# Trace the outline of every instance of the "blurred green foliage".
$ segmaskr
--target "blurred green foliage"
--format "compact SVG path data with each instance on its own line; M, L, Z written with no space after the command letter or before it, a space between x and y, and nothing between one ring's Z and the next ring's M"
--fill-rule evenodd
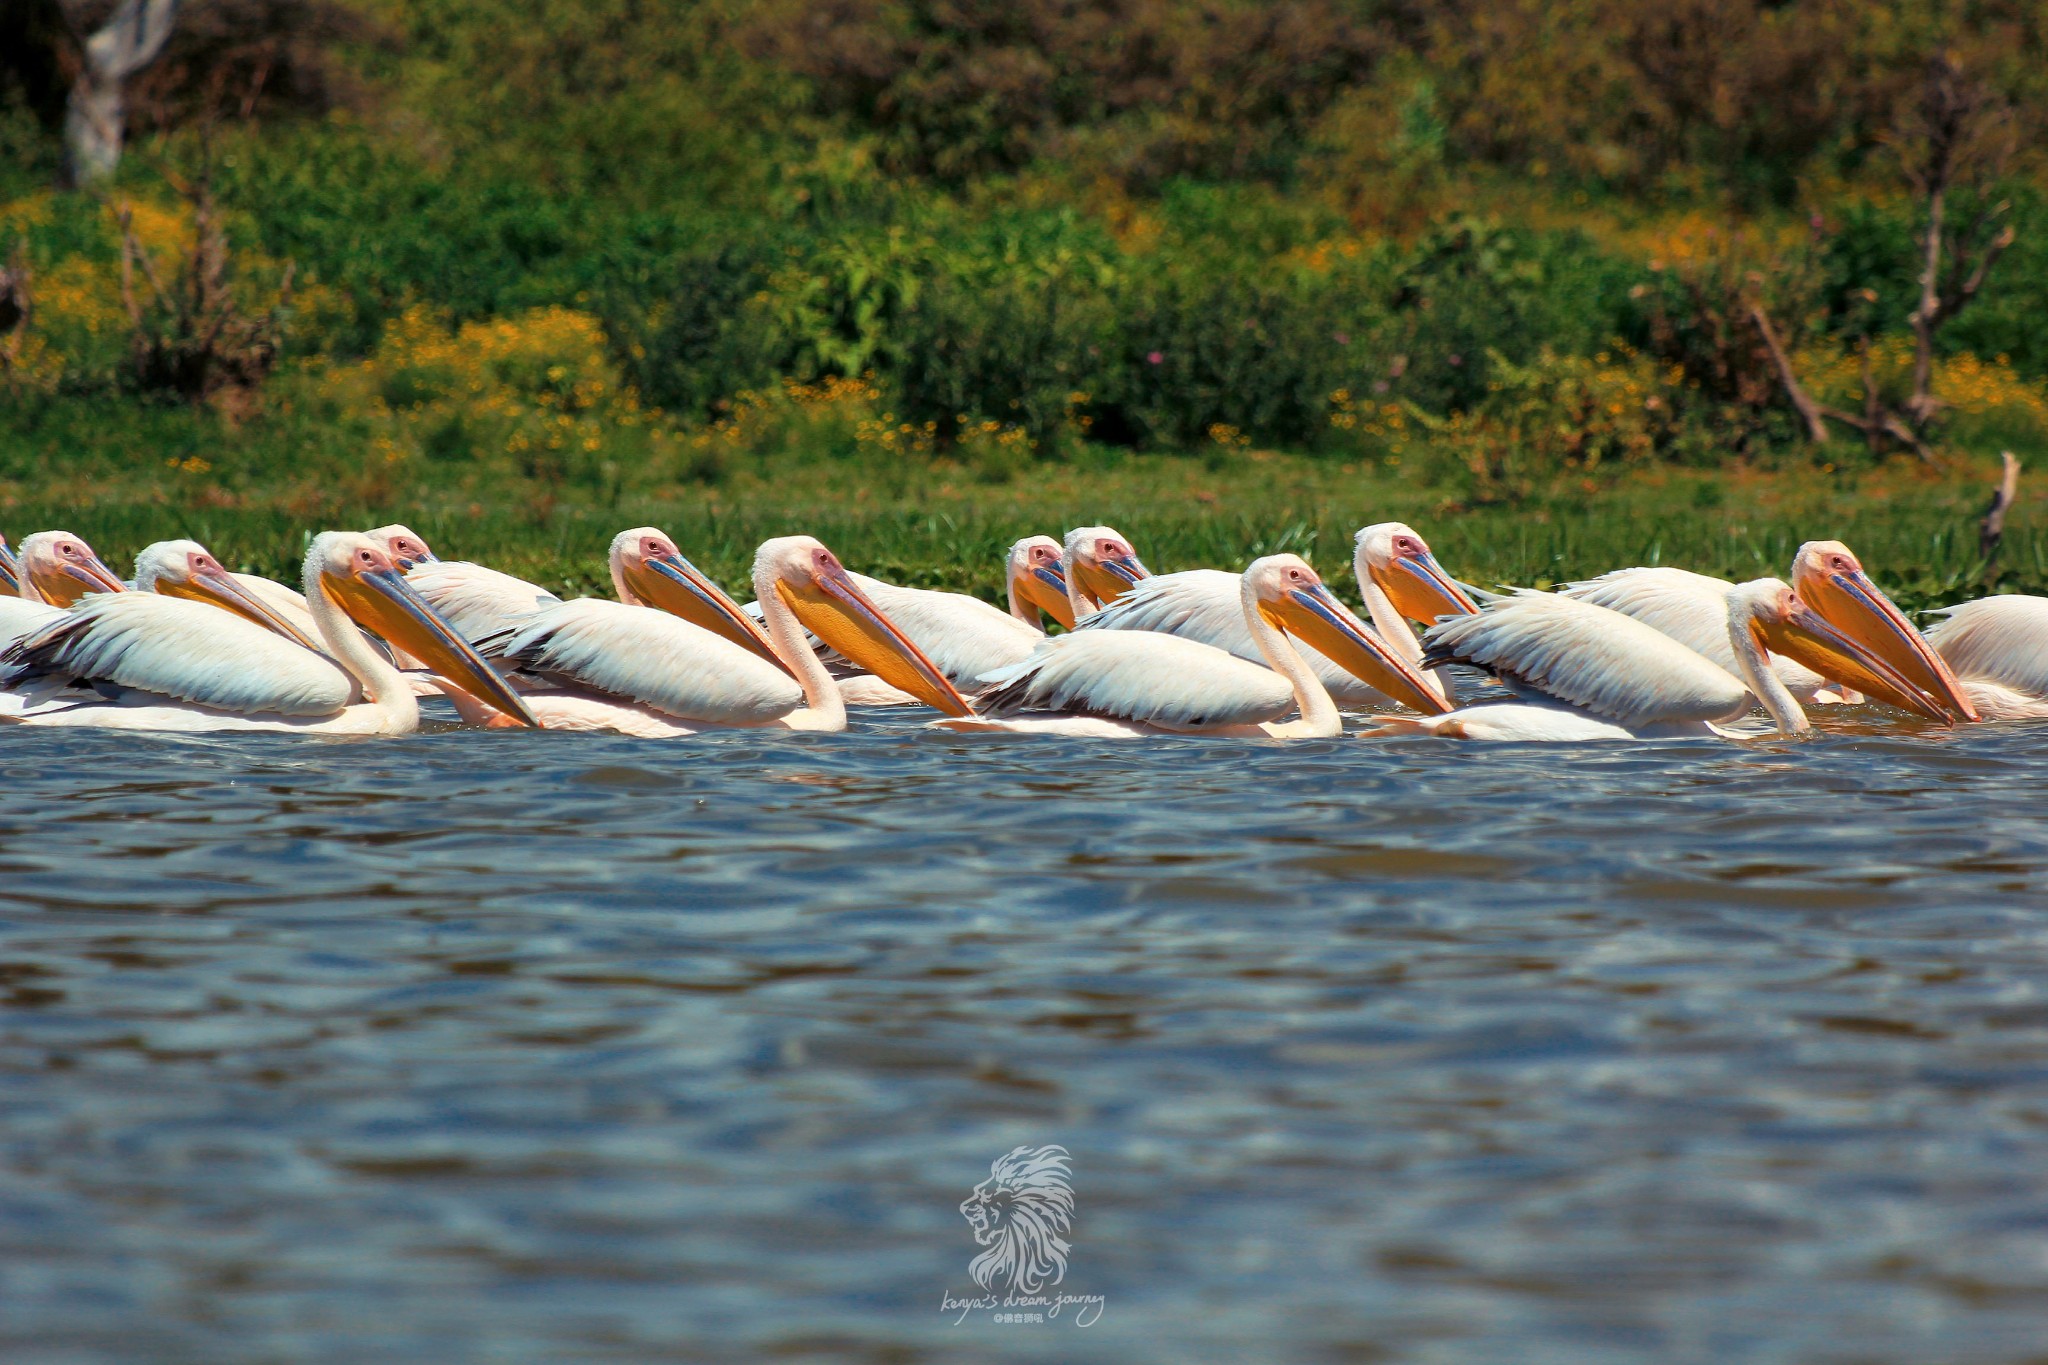
M1981 360L1945 428L1952 440L2046 441L2032 389L2048 376L2048 197L2029 135L2048 104L2048 13L2033 5L1928 6L1900 0L1278 0L695 0L338 0L323 10L330 47L292 59L320 96L211 105L201 46L140 93L133 150L111 195L175 215L175 184L205 171L256 280L296 268L289 361L273 387L295 430L322 422L382 449L375 477L401 482L429 463L456 481L566 481L584 495L718 479L787 450L875 466L956 460L993 485L1044 459L1115 461L1123 451L1197 453L1211 462L1256 446L1429 471L1458 499L1524 498L1541 478L1726 458L1858 460L1848 439L1804 452L1747 310L1761 301L1831 402L1859 402L1842 360L1864 341L1897 342L1916 297L1917 204L1900 190L1894 135L1930 52L1950 48L2012 113L2019 155L1988 193L2007 200L2019 240L1941 342L1949 358ZM124 344L116 239L106 204L46 188L58 161L55 132L0 78L0 252L19 242L36 280L40 348L9 372L0 400L29 411L110 392ZM479 377L456 362L481 324L503 324L505 353L554 355L535 338L575 337L574 363ZM226 0L188 0L220 36ZM603 402L549 387L601 383ZM236 48L233 80L264 67Z

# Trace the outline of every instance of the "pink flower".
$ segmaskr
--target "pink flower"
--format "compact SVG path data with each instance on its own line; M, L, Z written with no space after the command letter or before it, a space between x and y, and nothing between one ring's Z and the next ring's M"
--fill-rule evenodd
M1147 358L1148 363L1155 366L1163 363L1163 352L1155 350L1148 353Z

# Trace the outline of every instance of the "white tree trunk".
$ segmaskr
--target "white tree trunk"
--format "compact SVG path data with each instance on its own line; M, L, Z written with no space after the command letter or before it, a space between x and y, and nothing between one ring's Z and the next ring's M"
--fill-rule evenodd
M69 174L73 184L83 186L106 180L118 166L124 139L126 82L159 56L174 27L180 0L122 0L105 25L83 41L84 68L69 95L65 124Z

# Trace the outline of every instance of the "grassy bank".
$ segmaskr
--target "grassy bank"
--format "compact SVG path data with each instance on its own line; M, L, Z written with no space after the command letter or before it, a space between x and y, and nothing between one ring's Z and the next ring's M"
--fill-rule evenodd
M294 469L287 426L228 443L193 443L179 413L129 433L166 451L145 463L112 451L61 458L0 484L0 526L11 538L56 525L84 534L121 568L150 540L190 535L245 570L290 578L309 532L401 520L427 535L445 556L476 558L570 594L607 593L602 553L615 531L648 522L667 529L700 565L729 585L743 584L754 545L773 534L817 534L856 568L897 582L996 595L1000 552L1020 535L1103 521L1129 534L1154 570L1241 565L1256 554L1295 550L1347 585L1351 532L1369 521L1403 519L1422 529L1452 571L1474 583L1548 584L1631 564L1665 563L1738 578L1784 573L1798 542L1825 537L1847 540L1905 605L1943 605L1984 591L1975 530L1994 469L1987 459L1937 473L1902 459L1867 469L1653 469L1607 479L1551 479L1510 504L1470 502L1459 489L1398 466L1216 447L1195 458L1090 448L1071 458L991 471L948 458L828 462L794 451L755 459L710 483L620 467L608 487L549 483L504 472L493 480L431 469L410 478L383 473L380 459L307 445ZM2024 484L2001 555L2002 590L2048 592L2048 490Z

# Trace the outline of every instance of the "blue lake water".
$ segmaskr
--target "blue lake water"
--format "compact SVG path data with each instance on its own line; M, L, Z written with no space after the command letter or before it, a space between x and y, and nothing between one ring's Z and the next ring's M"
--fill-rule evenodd
M2048 1350L2048 727L1940 731L1855 713L1807 743L1679 741L1570 749L1357 741L1100 743L937 734L875 712L842 737L737 732L669 743L562 734L432 733L394 742L7 731L0 819L0 1360L30 1362L870 1360L2008 1361ZM1006 1151L1048 1143L1070 1152L1074 1206L1062 1292L1103 1298L1093 1325L953 1320L977 1247L958 1205Z

